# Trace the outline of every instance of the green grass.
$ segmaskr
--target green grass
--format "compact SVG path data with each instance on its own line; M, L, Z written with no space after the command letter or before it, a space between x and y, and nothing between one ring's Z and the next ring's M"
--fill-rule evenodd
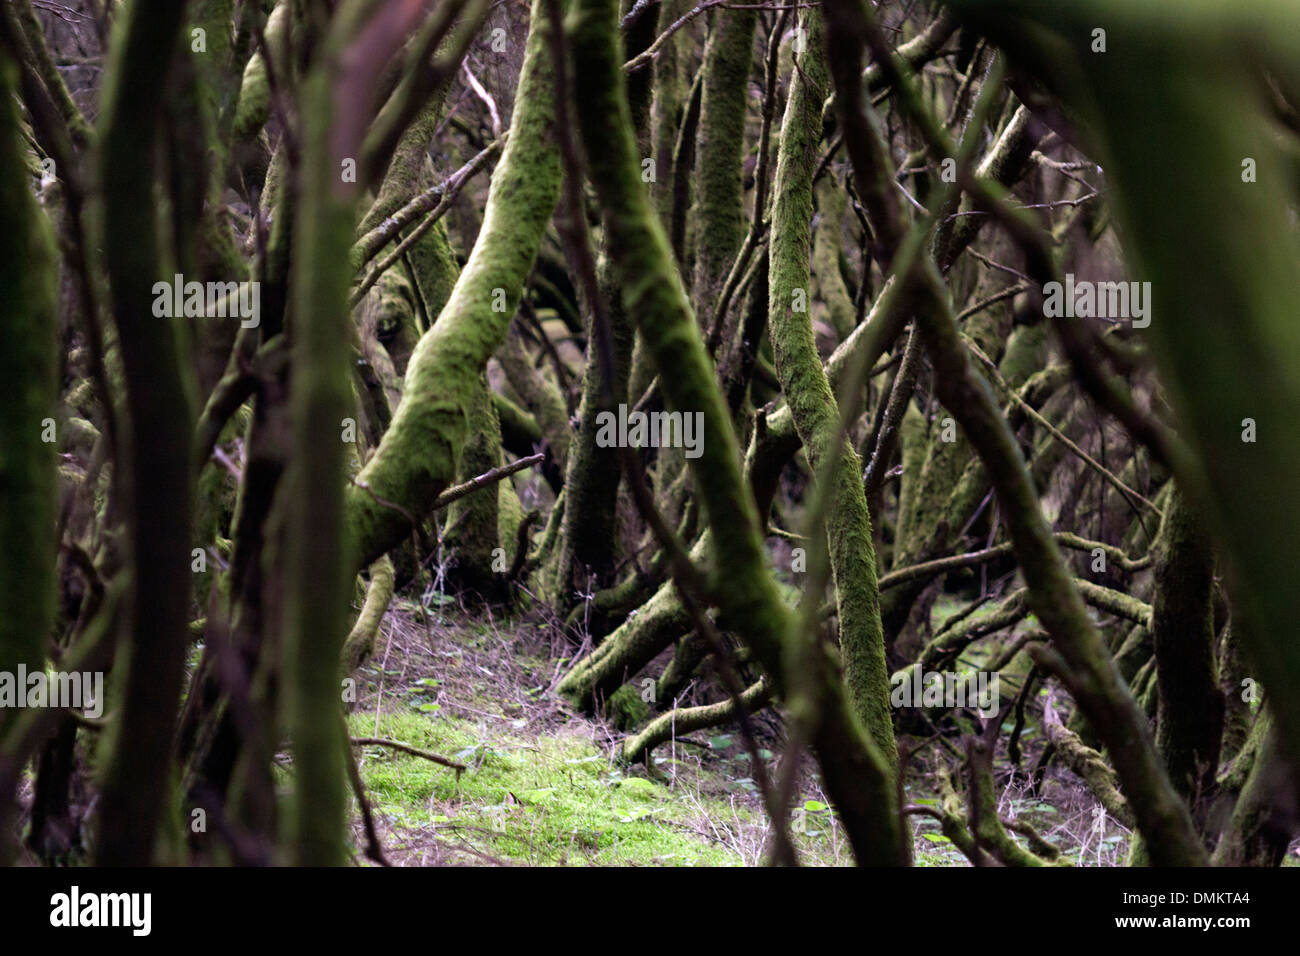
M735 825L719 827L718 821L738 819L742 825L762 825L748 808L732 810L731 801L680 785L675 789L616 767L589 739L560 730L556 735L533 736L496 729L486 737L476 722L439 715L397 713L380 715L378 735L456 759L469 767L461 774L430 761L377 746L360 747L361 771L387 852L395 858L437 845L441 851L488 863L472 851L500 860L533 864L656 865L739 865L744 862ZM374 715L357 713L350 720L354 736L376 736Z

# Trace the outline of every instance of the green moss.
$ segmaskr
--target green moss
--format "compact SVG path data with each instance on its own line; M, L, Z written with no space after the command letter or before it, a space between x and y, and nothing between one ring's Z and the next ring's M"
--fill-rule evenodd
M597 446L598 416L608 406L628 401L628 385L635 332L635 321L627 312L610 257L602 257L598 265L598 285L607 304L613 364L613 380L607 384L605 371L593 353L584 370L581 401L578 411L578 429L572 440L565 481L568 501L564 522L557 591L571 607L573 592L591 586L601 590L613 585L620 529L616 514L621 470L616 450ZM608 631L609 621L598 621L596 628L598 635ZM666 449L660 452L661 459L672 458L677 449ZM594 330L589 328L589 341L595 341ZM670 508L665 520L674 521Z
M446 85L438 88L428 104L399 140L378 195L358 226L357 235L365 236L381 225L385 219L414 198L436 175L427 151L441 117ZM400 324L425 330L439 314L449 298L459 273L459 266L451 247L444 218L424 232L405 253L403 260L414 281L416 313ZM399 367L404 372L410 347L406 345ZM413 224L393 240L398 241L416 228ZM388 248L380 251L379 256L388 254ZM420 322L415 322L415 314L419 314Z
M503 480L497 484L498 537L507 554L508 558L512 559L518 532L526 513L512 480Z
M54 416L57 398L55 246L50 224L32 197L13 91L16 71L6 54L0 53L0 334L6 344L0 354L0 487L4 488L5 503L0 518L0 670L13 671L20 662L35 669L43 660L54 611L56 483L56 448L68 447L77 430L64 423L60 444L42 442L45 419ZM12 716L0 713L0 731L7 729Z
M826 306L830 323L841 341L847 338L856 323L855 308L839 268L839 260L842 253L844 219L846 212L846 194L834 177L826 176L817 187L818 225L813 246L813 268L816 274L818 291L821 299Z
M374 455L347 493L347 513L355 545L353 563L358 570L405 536L413 516L426 514L438 494L453 481L469 434L468 405L486 363L502 342L559 196L561 168L552 132L554 113L550 60L540 4L535 4L509 140L493 178L482 229L469 259L436 323L420 340L407 369L403 400Z
M696 149L695 179L697 198L692 218L696 229L696 250L693 301L698 313L709 318L745 232L741 160L743 151L749 76L754 59L754 37L757 11L737 9L718 12L705 52L702 97Z
M637 674L689 627L689 618L673 585L668 582L598 646L594 652L575 666L559 685L559 691L580 707L590 710L600 698L612 696L623 681ZM697 546L697 554L705 548Z
M296 776L293 801L283 824L294 862L309 865L336 865L344 860L344 755L337 727L339 662L348 629L345 612L356 571L348 562L349 543L342 505L348 447L338 440L340 423L355 405L351 384L349 336L353 329L348 300L349 273L339 267L351 245L358 188L338 181L338 144L329 138L335 120L333 89L346 33L345 19L334 23L327 47L304 84L302 185L293 244L294 271L292 280L294 355L290 376L290 465L279 489L285 520L284 673L284 712L293 741Z
M625 684L612 694L606 704L607 716L619 730L630 731L646 721L651 715L650 706L642 698L638 691L633 685Z
M534 367L531 359L517 330L513 326L508 332L504 343L496 354L509 383L524 401L539 433L534 441L539 443L544 437L558 467L566 470L572 438L568 411L564 397L552 374L545 370Z
M391 832L384 838L390 855L411 851L440 838L453 843L467 839L497 858L532 864L631 865L741 865L743 857L725 844L711 839L696 827L701 814L732 820L732 804L724 797L702 797L686 788L675 790L611 766L609 757L578 733L538 737L499 731L495 726L487 736L474 721L412 714L381 714L377 734L461 760L471 768L461 774L422 759L383 748L366 747L358 750L362 776L379 823ZM375 715L356 714L350 719L353 735L375 735ZM756 822L759 814L743 805L735 811L741 821Z
M903 856L887 762L847 706L832 657L818 645L803 645L795 631L793 614L781 604L759 532L759 516L740 469L740 448L708 355L676 270L669 245L640 180L637 150L624 90L616 6L608 0L580 0L574 21L574 68L589 81L577 89L578 114L592 180L606 213L606 240L621 283L624 302L657 366L669 409L704 415L703 454L690 463L710 531L713 589L721 606L721 625L740 633L798 717L808 720L828 791L844 819L855 855L861 863L893 864Z
M499 539L498 487L490 486L478 490L452 503L447 512L445 540L455 558L451 576L456 585L485 600L496 601L505 595L505 579L494 568L494 550L503 545L509 554L513 552L513 540ZM485 376L481 374L472 391L468 405L469 434L462 453L457 478L458 482L468 481L502 464L500 428Z
M782 388L813 469L831 483L825 525L838 609L839 633L849 697L856 714L892 768L897 759L890 709L874 545L861 474L862 463L846 439L839 440L839 409L820 358L806 304L809 290L813 193L812 177L821 130L821 113L830 85L822 44L822 17L814 11L806 17L807 51L799 58L782 126L774 190L770 257L768 326ZM806 306L798 312L792 305L801 295Z
M244 68L232 129L234 137L239 141L253 137L266 123L270 115L270 96L269 77L263 55L260 51L249 59ZM264 31L267 47L273 51L281 49L289 18L289 3L279 2L268 18ZM280 70L279 75L283 77L284 71Z

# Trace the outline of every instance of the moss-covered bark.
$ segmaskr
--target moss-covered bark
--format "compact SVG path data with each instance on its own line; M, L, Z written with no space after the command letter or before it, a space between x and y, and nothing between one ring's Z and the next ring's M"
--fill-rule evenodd
M1286 850L1300 825L1295 809L1300 802L1300 786L1284 756L1271 715L1267 709L1259 714L1252 736L1257 747L1252 766L1212 858L1215 866L1280 866L1285 856Z
M968 774L971 830L978 840L978 846L990 852L1007 867L1036 867L1051 865L1048 861L1024 849L1010 836L998 815L1000 792L994 781L992 769L993 747L988 739L981 737L973 737L968 740Z
M1220 635L1218 659L1220 688L1225 706L1220 759L1222 765L1236 757L1243 748L1251 733L1253 718L1250 702L1243 697L1241 691L1252 669L1243 654L1238 630L1230 620L1224 626Z
M577 432L573 436L565 482L567 501L557 579L557 594L563 607L573 607L576 590L603 589L612 586L618 545L617 500L621 472L616 448L597 446L598 418L602 411L612 410L629 399L627 392L636 324L626 310L608 258L603 256L598 266L600 287L608 305L607 313L613 356L613 376L609 384L596 354L596 329L588 327L589 354L584 373ZM606 621L596 621L596 631L603 635L608 629Z
M813 245L813 266L816 276L819 295L827 310L827 319L841 341L848 337L856 322L855 309L842 275L839 262L842 251L843 229L847 201L846 195L832 176L825 176L817 186L818 223Z
M683 106L684 84L682 80L678 47L680 34L669 37L653 63L654 79L651 112L651 135L656 172L656 179L651 190L661 223L666 230L671 230L674 189L673 155ZM660 21L665 25L676 20L683 10L683 0L661 0ZM649 382L647 378L635 392L640 395Z
M403 401L374 456L347 491L347 515L354 547L352 561L358 571L405 537L413 517L425 514L439 493L455 479L458 460L468 435L467 405L485 363L501 344L557 201L561 177L559 158L550 131L554 121L553 86L545 35L545 19L535 3L508 144L493 178L482 228L472 253L436 323L420 340L407 371Z
M624 93L616 4L608 0L580 0L574 20L573 46L576 74L587 80L576 92L578 115L591 176L605 211L608 248L620 278L626 307L636 318L647 349L655 360L667 404L672 410L704 414L702 455L691 464L713 537L711 579L727 628L742 635L773 680L778 694L789 687L810 688L814 700L797 701L825 774L826 789L840 813L859 863L895 864L905 859L887 761L850 711L832 659L818 647L800 648L795 645L793 616L781 601L764 555L754 503L742 480L739 448L696 323L673 263L672 253L641 182L636 146ZM806 661L811 670L793 676L791 669Z
M42 441L46 418L54 417L57 400L56 360L57 320L55 293L55 253L52 228L33 198L14 94L16 66L0 46L0 337L6 344L0 352L0 483L6 500L0 516L0 672L15 674L20 664L34 672L44 662L55 608L55 444ZM0 709L0 740L9 728L14 710Z
M546 456L541 466L542 475L556 496L563 490L563 471L556 459L553 446L544 438L543 431L535 417L506 396L494 391L491 396L501 426L503 448L517 457L524 457L534 453L540 448Z
M707 42L702 69L703 83L697 139L694 184L695 267L691 299L697 314L708 322L745 233L742 166L749 77L754 59L754 40L757 12L751 9L717 10L711 34Z
M740 716L733 700L729 698L722 702L672 710L657 717L638 733L624 742L620 755L622 760L632 762L647 758L656 746L674 737L737 720ZM765 678L757 681L744 690L738 698L747 713L751 714L767 704L771 696L771 684Z
M426 330L443 310L459 273L459 267L450 245L445 221L440 219L422 234L403 255L402 264L409 273L414 289L413 312L408 314L402 308L406 301L400 300L382 311L381 326L391 327L392 344L390 351L399 371L404 373L420 332ZM385 219L412 200L434 176L434 168L427 152L442 114L445 87L440 87L415 120L399 139L376 198L357 227L357 237L365 237L384 223ZM392 238L395 243L415 230L419 223L408 226ZM388 272L399 271L397 265Z
M345 641L342 656L342 672L345 677L356 669L373 651L375 638L394 592L394 565L386 555L370 566L370 578L362 608Z
M1207 860L1187 809L1170 784L1143 716L1120 677L1086 610L1044 518L1020 451L985 379L973 370L937 267L928 255L920 254L904 280L918 295L917 319L933 366L938 397L958 422L988 471L1029 593L1029 604L1052 638L1057 655L1039 652L1034 654L1039 663L1063 677L1088 718L1109 748L1141 829L1153 848L1153 861L1167 865L1196 865ZM888 185L894 177L876 127L868 122L864 135L877 140L869 155L851 155L858 181ZM860 29L874 20L874 12L851 0L835 5L847 29ZM945 137L930 122L929 135L941 142ZM912 117L923 122L926 115L918 109ZM837 74L837 91L845 93Z
M792 308L797 296L809 299L813 176L821 126L821 110L829 90L821 16L815 9L806 16L807 50L797 61L782 126L775 182L770 252L768 325L781 386L814 473L829 474L832 482L825 525L834 582L846 684L855 712L891 765L897 762L891 715L873 537L861 475L861 461L846 438L839 438L839 409L817 352L809 311Z
M1300 435L1291 427L1269 427L1271 409L1300 408L1300 326L1293 320L1300 306L1300 241L1289 218L1294 196L1292 167L1257 79L1261 61L1293 71L1300 56L1291 7L1276 0L1251 2L1248 17L1238 8L1203 2L1132 5L1108 0L1083 7L961 2L959 15L1001 43L1083 118L1089 136L1105 145L1104 169L1115 180L1118 217L1155 296L1150 327L1141 334L1150 340L1170 397L1201 464L1183 490L1201 505L1240 586L1241 614L1251 620L1244 632L1259 668L1288 685L1300 679L1300 643L1291 638L1300 612L1300 591L1293 586L1292 569L1297 565L1297 501L1291 490L1300 485ZM1289 694L1274 700L1284 750L1293 766L1300 767L1300 696ZM1123 29L1126 43L1112 43L1104 57L1091 54L1086 39L1099 17L1112 18L1111 36ZM1255 418L1262 438L1243 442L1243 421ZM1256 182L1242 181L1244 157L1255 160Z
M947 553L987 492L987 480L982 470L974 466L971 446L964 435L954 429L949 415L942 408L928 423L925 431L924 456L919 472L909 480L905 470L892 567L896 569L913 565ZM894 645L906 624L910 612L923 588L917 585L895 589L883 596L881 614L886 632ZM997 354L1011 326L1010 315L987 310L969 321L965 330L986 352ZM910 424L912 445L904 454L920 456L915 444L917 424L914 418Z
M568 674L558 687L559 692L585 710L593 710L599 701L608 699L621 684L635 675L690 627L689 617L672 585L666 583L644 604Z
M1155 569L1150 628L1155 651L1159 692L1157 743L1174 786L1190 800L1207 791L1217 771L1225 705L1219 692L1211 599L1214 570L1213 545L1196 510L1177 489L1166 504Z
M98 862L105 864L149 864L169 787L171 742L188 640L192 398L181 363L176 321L154 319L152 286L161 274L161 258L155 222L156 147L163 92L158 75L165 72L180 35L184 6L163 0L136 0L117 19L101 114L103 228L105 237L130 237L130 241L104 241L104 252L125 377L130 426L125 455L116 463L119 486L124 488L135 576L127 619L123 705L108 748L99 813Z
M1046 738L1059 760L1082 779L1110 815L1130 828L1134 823L1131 809L1118 789L1114 772L1100 753L1088 746L1074 733L1059 721L1049 696L1044 712L1043 726Z
M237 102L230 129L235 143L252 138L264 127L271 114L271 97L269 75L263 51L259 50L244 65ZM267 47L275 57L283 47L289 27L290 3L285 0L277 0L275 7L268 16L263 31ZM288 75L287 63L277 61L272 64L278 78Z
M538 430L537 443L545 439L546 449L557 469L563 474L567 471L569 454L572 441L572 430L564 397L554 379L533 364L516 327L512 325L497 355L508 382L526 404Z
M507 554L513 554L513 540L499 540L498 516L498 489L495 484L474 492L452 503L448 508L444 540L454 557L451 579L458 586L483 600L499 601L508 594L505 575L494 568L495 550L501 546ZM485 375L481 375L467 402L469 437L462 451L457 481L467 481L502 465L501 432Z
M940 397L970 438L989 472L1029 591L1029 604L1050 634L1069 671L1071 689L1089 719L1109 747L1140 826L1153 849L1153 861L1167 865L1196 865L1206 860L1186 807L1178 798L1158 760L1145 720L1122 681L1087 613L1043 517L1021 455L985 381L974 376L932 263L924 261L930 309L920 311L921 325L935 370Z
M237 93L237 77L242 65L234 63L232 0L196 0L187 17L188 28L205 30L205 53L192 52L185 41L171 70L165 102L165 141L167 154L164 172L169 185L171 241L163 246L169 257L164 266L193 280L226 282L247 280L249 269L236 244L229 217L224 214L223 194L226 187L227 145L223 130L228 129L230 108ZM200 401L206 399L222 376L240 327L232 318L205 315L194 320L192 335L181 340L191 347Z
M44 29L36 14L31 0L16 0L4 14L6 18L11 17L12 42L24 44L22 68L33 72L39 80L66 126L71 145L79 149L85 147L93 137L92 130L71 95L45 40Z
M284 710L294 753L294 787L284 828L294 862L309 865L339 865L346 857L345 755L337 730L341 701L337 668L347 633L346 608L356 570L349 565L343 495L348 447L340 438L341 423L351 409L349 275L339 264L346 261L352 243L358 187L340 177L341 164L360 144L337 135L345 120L343 49L360 11L357 4L341 8L323 54L304 82L301 97L303 148L293 249L292 322L293 345L289 400L292 425L290 463L277 497L284 512L285 595L283 608Z

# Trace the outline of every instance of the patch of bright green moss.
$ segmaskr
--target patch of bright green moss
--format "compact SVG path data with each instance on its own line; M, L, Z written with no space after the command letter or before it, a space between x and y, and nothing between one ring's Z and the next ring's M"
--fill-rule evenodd
M712 833L706 818L732 820L731 802L703 796L682 786L676 790L618 768L586 738L562 730L555 736L522 736L495 728L486 736L474 722L442 714L380 714L378 735L456 759L469 768L458 776L455 771L423 759L380 747L360 748L361 773L387 849L393 854L440 837L451 847L466 844L494 858L527 864L666 865L740 865L742 854ZM349 718L353 735L376 736L375 715L358 713ZM737 809L741 820L754 822L749 809Z

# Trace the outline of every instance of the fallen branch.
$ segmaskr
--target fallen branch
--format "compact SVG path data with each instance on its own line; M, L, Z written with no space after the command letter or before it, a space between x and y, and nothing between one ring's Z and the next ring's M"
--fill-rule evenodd
M658 716L639 733L625 741L621 753L621 760L634 762L649 754L658 745L677 735L730 722L738 716L738 702L750 716L770 701L772 688L765 676L748 687L738 696L716 703L692 707L674 709Z
M351 737L350 741L353 746L378 746L391 748L410 755L422 758L455 770L459 773L467 769L467 766L432 752L423 750L400 742L384 738L366 737Z
M1101 754L1086 745L1063 724L1055 710L1055 694L1050 690L1043 708L1043 725L1045 737L1056 749L1058 755L1065 765L1082 779L1105 809L1112 817L1130 828L1134 825L1133 813L1123 795L1119 792L1114 774L1106 764Z
M354 754L348 752L346 766L350 786L359 806L366 838L366 855L377 864L387 867L391 865L386 858L376 829L370 804L365 794L365 789ZM340 724L345 738L348 736L346 720L341 718Z

